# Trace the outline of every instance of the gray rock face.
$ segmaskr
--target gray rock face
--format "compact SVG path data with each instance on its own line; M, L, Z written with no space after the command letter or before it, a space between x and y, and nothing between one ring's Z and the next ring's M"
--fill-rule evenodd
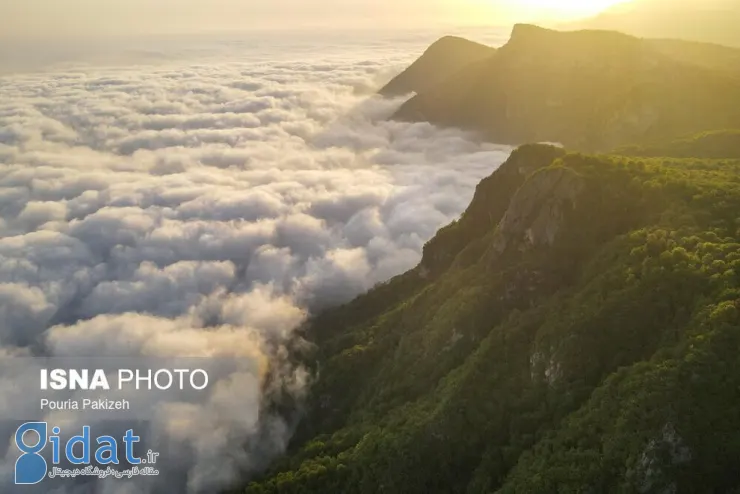
M663 428L660 437L650 441L641 456L636 469L638 483L637 488L640 493L660 492L662 494L674 494L677 490L677 486L664 471L664 467L669 465L673 466L686 464L692 460L692 452L686 445L684 440L676 431L672 423L667 423Z
M566 208L575 204L576 199L583 187L583 180L574 171L561 167L551 167L536 172L521 186L512 199L509 208L500 223L493 240L493 249L500 255L509 245L518 245L521 250L536 246L552 245L562 225L563 216Z

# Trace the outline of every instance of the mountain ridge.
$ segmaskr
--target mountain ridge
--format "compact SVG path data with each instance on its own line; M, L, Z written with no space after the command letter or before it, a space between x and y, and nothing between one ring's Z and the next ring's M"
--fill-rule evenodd
M480 183L468 210L427 244L420 265L348 304L315 317L308 334L316 343L319 378L312 391L309 413L299 430L291 453L246 489L250 493L372 492L439 493L596 492L727 492L739 488L732 459L740 456L740 419L723 411L740 407L740 378L734 373L740 342L740 236L740 161L585 155L546 145L526 145L518 148L500 168Z
M740 23L740 3L726 0L712 2L705 0L700 2L694 1L677 2L661 0L634 0L613 7L593 17L569 23L562 27L568 29L602 29L619 31L642 37L659 38L681 38L694 41L699 41L731 46L740 47L740 34L736 28Z
M517 145L527 142L558 142L572 149L588 151L604 151L621 145L667 139L707 130L740 127L740 60L735 52L724 52L714 47L704 48L712 53L704 65L696 65L697 53L687 54L671 42L645 40L612 31L585 31L561 32L519 23L513 28L511 39L492 56L480 62L475 71L463 70L413 97L402 105L393 117L400 120L421 121L479 131L485 138L495 142ZM725 67L727 60L738 60L737 66Z

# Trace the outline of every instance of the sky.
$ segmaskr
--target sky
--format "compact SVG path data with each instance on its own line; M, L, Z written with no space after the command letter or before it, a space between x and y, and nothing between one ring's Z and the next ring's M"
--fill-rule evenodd
M162 34L265 29L282 29L328 27L358 28L373 27L425 27L448 24L467 25L507 25L521 21L564 20L591 15L621 0L269 0L0 0L0 32L6 36L61 36Z

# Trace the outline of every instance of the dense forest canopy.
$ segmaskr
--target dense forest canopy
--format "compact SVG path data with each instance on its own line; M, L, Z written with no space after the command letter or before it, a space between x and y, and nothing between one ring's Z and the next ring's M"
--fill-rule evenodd
M516 150L505 164L479 185L472 203L461 219L445 228L428 244L420 266L344 306L321 315L312 324L317 349L311 356L321 377L313 390L311 410L297 434L293 450L262 479L250 484L247 493L503 492L731 492L740 488L735 462L740 456L740 415L727 411L740 409L740 231L740 159L677 158L579 154L544 145L527 145ZM685 147L673 154L687 155Z

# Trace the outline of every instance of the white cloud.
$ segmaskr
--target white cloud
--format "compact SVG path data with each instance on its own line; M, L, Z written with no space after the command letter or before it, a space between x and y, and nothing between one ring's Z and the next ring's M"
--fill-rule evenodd
M241 62L235 57L206 63L171 63L153 67L75 68L0 78L0 351L14 354L28 349L52 355L243 356L244 368L218 382L214 391L199 407L174 402L161 409L157 444L169 454L166 478L137 486L137 492L162 488L157 482L179 482L193 493L228 485L237 475L257 469L285 446L291 426L263 411L266 373L272 368L286 388L300 394L307 376L287 361L284 347L309 311L345 301L418 263L423 245L437 229L463 212L479 179L491 173L509 154L506 148L476 143L462 132L384 120L399 103L367 98L387 62L346 58L267 63ZM10 478L13 454L9 451L6 464L0 463L0 486ZM0 410L17 396L0 381ZM124 492L131 484L105 484L103 492Z

